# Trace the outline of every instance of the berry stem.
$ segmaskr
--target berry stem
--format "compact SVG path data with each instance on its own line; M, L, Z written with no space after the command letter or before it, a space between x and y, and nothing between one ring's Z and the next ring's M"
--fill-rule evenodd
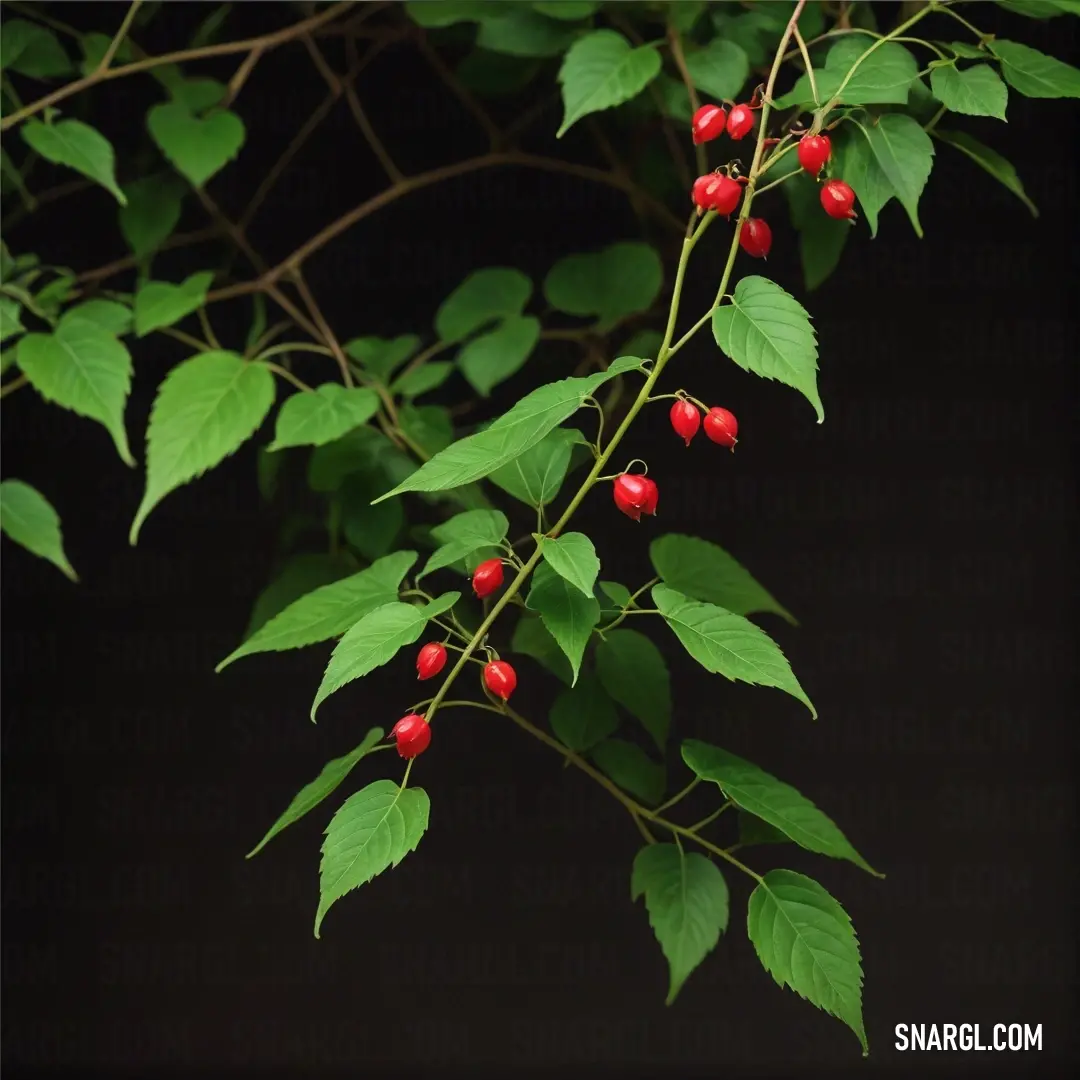
M793 29L793 35L795 39L803 60L810 85L812 96L816 107L820 105L815 76L806 44L796 23Z

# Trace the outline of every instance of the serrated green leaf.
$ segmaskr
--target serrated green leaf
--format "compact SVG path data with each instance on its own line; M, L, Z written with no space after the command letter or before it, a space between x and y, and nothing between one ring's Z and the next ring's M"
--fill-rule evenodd
M455 365L448 361L431 361L412 371L406 372L395 380L390 388L393 393L411 399L436 389L444 383L453 372Z
M183 182L171 174L163 174L138 179L122 186L127 202L119 211L120 230L133 254L142 257L155 252L173 232L180 219L184 191Z
M686 67L692 82L697 89L719 101L734 98L749 78L750 64L746 52L734 41L716 37L704 49L686 54Z
M48 124L36 119L29 119L20 128L23 140L42 157L51 162L72 168L109 191L123 207L127 198L117 184L115 174L115 154L111 143L95 129L80 121L69 119Z
M417 580L437 570L454 564L475 552L499 546L506 537L509 527L508 519L501 511L487 510L471 510L458 515L432 530L432 535L441 545L429 558L422 572L417 575Z
M23 332L25 328L21 321L21 305L11 298L5 295L0 297L0 342L3 342Z
M557 496L568 471L574 446L584 442L584 438L577 429L556 428L536 445L517 457L509 464L489 474L488 480L517 499L535 508L547 505Z
M588 598L593 598L593 591L601 565L592 542L584 533L570 532L557 538L543 537L541 541L544 562L561 577Z
M136 336L143 337L159 328L171 326L203 305L213 277L213 271L202 271L191 275L179 284L151 281L144 284L134 296L134 315Z
M338 383L326 383L311 391L300 392L289 397L282 406L277 417L274 440L267 448L270 452L301 445L325 445L368 421L378 410L380 400L373 389L357 387L347 388Z
M794 617L729 554L717 545L700 538L682 534L664 534L651 542L649 552L652 565L665 584L693 599L718 605L737 615L749 615L764 612L776 613L793 625L798 625Z
M876 236L880 211L895 196L895 192L877 161L860 125L845 125L837 134L833 153L836 175L842 176L855 192L861 212L867 221L872 237Z
M934 96L952 112L968 115L989 116L1004 120L1008 94L1005 86L995 71L988 64L977 64L962 71L951 65L933 67L930 73L930 83Z
M412 333L388 339L372 336L353 339L343 345L343 351L384 384L389 384L393 372L413 356L420 347L420 338Z
M1002 61L1002 74L1009 85L1026 97L1040 99L1067 98L1080 98L1080 69L1025 45L1002 39L994 39L988 42L988 48Z
M25 19L14 18L5 20L0 38L0 70L13 72L37 79L55 78L72 73L72 63L54 32L45 27Z
M79 319L86 320L96 325L110 335L117 337L127 334L132 328L133 314L130 308L120 302L101 298L95 298L76 305L65 312L61 322L67 322Z
M648 806L658 806L663 799L667 781L665 765L651 760L643 749L635 744L619 738L607 738L591 749L590 755L597 767L616 784Z
M663 284L663 265L659 255L653 247L641 241L626 241L614 244L600 251L567 256L557 262L546 277L543 286L544 296L550 305L560 311L577 316L595 316L601 329L609 329L627 316L646 310L653 304Z
M687 766L701 779L716 783L725 796L742 809L754 814L778 829L800 846L810 851L851 862L875 876L880 876L857 852L834 822L794 788L769 774L756 765L720 748L698 740L689 739L682 743L682 757Z
M748 276L740 280L729 303L714 309L712 320L714 338L723 352L745 370L771 380L777 380L798 390L814 406L819 423L823 422L824 412L817 389L817 348L814 330L807 312L791 295L773 282L761 276Z
M663 584L652 588L652 596L664 619L690 654L708 671L723 675L732 680L779 688L805 704L816 720L816 710L798 682L780 648L765 632L743 617L711 604L696 602Z
M579 753L589 750L618 730L619 719L614 703L597 680L593 676L586 674L580 678L574 686L561 691L552 706L549 716L549 721L556 736L569 749Z
M557 56L564 52L575 39L576 31L533 11L514 5L508 10L504 5L504 14L482 19L476 41L477 45L499 53L525 58Z
M933 164L934 151L933 142L918 122L911 117L901 113L882 114L876 122L862 129L878 163L897 197L907 212L917 236L924 236L918 217L918 200L927 181Z
M650 923L670 967L670 983L666 1003L670 1005L691 973L716 946L729 921L729 892L721 871L705 856L695 852L685 853L677 844L651 844L640 851L634 861L631 882L632 901L644 895Z
M173 368L159 387L152 410L147 435L147 469L146 490L130 530L129 541L134 547L140 530L151 510L169 493L211 469L237 450L259 428L275 399L274 376L262 365L248 362L235 353L222 350L202 353Z
M68 560L64 549L60 518L48 500L32 486L19 480L9 479L0 483L0 530L11 539L36 556L49 560L73 582L78 582L78 576Z
M532 316L515 315L504 318L496 328L467 342L458 354L457 363L468 382L482 396L487 397L495 386L509 378L523 367L539 340L541 327L539 320Z
M526 607L538 614L569 660L573 671L573 683L577 682L583 656L593 629L599 621L600 605L593 595L583 596L579 590L543 562L535 568Z
M17 359L20 369L44 399L102 424L110 434L121 460L132 468L135 464L129 448L124 422L124 413L131 385L132 361L127 348L111 334L90 320L75 318L61 321L52 334L29 333L18 340Z
M313 722L320 703L345 685L362 677L391 660L400 649L416 641L424 630L429 620L449 610L460 597L459 592L447 592L428 604L417 606L396 601L384 605L368 613L346 632L334 649L313 702L310 715Z
M256 846L245 856L250 859L265 847L267 843L287 827L300 819L330 796L341 784L360 760L372 751L385 736L383 728L375 727L368 731L362 742L350 753L327 762L316 778L302 788Z
M236 158L244 144L246 135L245 127L239 116L226 109L201 118L178 100L152 107L147 114L147 127L153 140L172 165L197 188L201 187L230 161Z
M426 792L419 788L402 788L391 780L378 780L351 796L336 813L326 830L320 867L320 900L315 922L315 935L317 939L324 916L335 901L401 861L404 856L415 849L427 828L430 802Z
M356 561L350 556L337 556L315 553L305 553L290 557L281 567L277 574L257 597L253 605L247 628L243 636L245 640L249 638L272 618L298 600L316 589L340 580L356 570Z
M519 270L503 267L489 267L471 273L447 298L440 306L435 317L435 330L442 342L456 342L500 319L521 314L528 303L533 291L532 281Z
M561 138L571 126L586 115L611 108L635 97L660 73L662 63L658 51L650 46L634 47L620 34L608 28L591 32L578 39L566 54L558 76L564 105L564 119L555 137Z
M867 1054L867 1044L862 1014L862 970L857 939L849 917L839 903L818 883L803 875L787 870L771 870L749 896L747 925L748 935L763 966L781 987L789 987L806 1000L841 1020L854 1031Z
M596 667L598 678L610 696L639 720L663 753L669 731L672 709L670 678L666 661L657 646L645 635L633 630L616 629L606 633L596 650Z
M313 644L341 635L373 611L395 601L403 578L416 561L417 553L413 551L397 551L378 560L364 570L306 593L273 616L214 668L219 673L228 665L243 656L263 652L283 651Z
M554 638L537 615L524 615L516 624L511 642L511 652L531 657L568 686L573 682L573 672L565 655Z
M1028 196L1014 166L1003 157L965 132L945 130L937 127L933 133L935 137L962 152L1002 184L1022 201L1034 217L1039 217L1038 209Z

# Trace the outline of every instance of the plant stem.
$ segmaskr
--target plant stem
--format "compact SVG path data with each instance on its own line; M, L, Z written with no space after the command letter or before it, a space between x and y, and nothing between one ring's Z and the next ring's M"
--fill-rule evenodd
M141 5L144 0L132 0L119 29L110 43L95 72L99 77L107 71L130 27Z
M700 777L695 776L689 784L674 796L656 808L654 813L659 814L675 805L679 802L700 784Z
M987 40L992 35L988 35L979 30L970 22L950 7L943 5L932 4L925 10L935 10L949 15L971 32L978 40L980 44Z
M806 44L796 24L793 32L805 66L805 70L810 84L811 91L815 106L820 106L815 76Z
M261 364L269 370L293 385L299 390L306 392L313 392L313 388L301 380L286 368L261 358L259 358L251 362Z

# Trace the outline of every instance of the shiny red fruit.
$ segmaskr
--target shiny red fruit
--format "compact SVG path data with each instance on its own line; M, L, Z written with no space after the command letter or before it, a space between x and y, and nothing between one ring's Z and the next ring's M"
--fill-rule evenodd
M488 663L484 668L483 673L484 684L491 693L505 701L507 701L516 688L517 682L516 674L512 666L507 662L499 660Z
M396 723L390 733L396 740L396 744L399 755L404 758L414 758L427 749L431 739L431 729L424 717L418 714L408 714Z
M426 680L438 674L446 664L447 658L447 650L443 645L437 642L429 642L422 647L417 656L416 664L419 680Z
M639 520L642 508L648 501L650 489L644 475L624 473L616 477L613 484L613 490L614 500L619 510L636 521Z
M732 140L740 140L752 130L754 123L753 112L747 104L740 104L733 107L727 119L727 131Z
M658 501L658 488L655 482L647 477L643 477L646 487L647 493L645 502L641 505L640 512L653 517L656 512Z
M729 410L719 407L713 407L708 411L703 424L706 436L715 443L733 448L737 440L738 425L735 417Z
M693 185L692 198L699 209L704 211L713 210L728 217L737 207L742 191L739 183L725 175L713 173L698 178Z
M829 180L821 188L820 201L825 211L830 217L838 219L854 218L853 208L855 199L855 194L852 188L842 180Z
M720 136L725 130L726 113L722 107L712 104L707 104L700 107L694 114L692 120L692 137L695 145L710 141Z
M829 159L831 154L831 139L825 135L816 136L804 136L800 141L797 148L797 157L802 168L809 173L816 177Z
M676 433L685 440L685 445L689 446L692 439L700 428L701 418L698 408L688 401L684 400L677 400L670 409L670 418L671 424Z
M472 583L475 595L479 598L487 597L500 588L504 580L504 574L502 562L498 557L480 563L476 568L473 574Z
M772 240L771 229L763 219L755 218L748 218L743 224L740 230L739 239L740 246L750 255L757 258L763 258L767 256L771 247Z

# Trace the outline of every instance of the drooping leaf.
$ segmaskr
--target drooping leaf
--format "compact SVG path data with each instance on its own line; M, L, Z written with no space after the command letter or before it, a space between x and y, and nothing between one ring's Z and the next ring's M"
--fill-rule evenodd
M529 609L538 613L548 629L570 661L575 684L579 675L582 659L593 629L599 621L600 605L593 595L583 596L579 590L545 564L540 563L533 574L531 589L526 602Z
M77 582L78 578L64 551L60 519L56 511L44 496L33 487L19 480L9 479L0 483L0 529L11 539L36 556L49 560L72 581Z
M522 313L532 294L533 286L529 277L518 270L504 267L490 267L473 272L454 290L440 306L435 317L435 330L441 340L447 342L459 341L497 320Z
M315 935L318 939L322 920L334 902L399 862L416 847L428 827L430 800L422 788L402 788L392 780L378 780L351 796L336 813L326 830L320 867L320 900L315 922Z
M243 636L246 641L271 619L296 601L317 589L340 580L356 570L356 561L350 556L334 556L327 554L305 553L292 556L281 567L274 579L263 589L254 602L246 631Z
M736 42L716 36L704 49L686 55L686 66L692 82L697 89L719 101L734 98L746 82L750 71L749 60L745 52Z
M922 237L923 233L918 217L918 200L927 181L933 164L934 150L932 141L920 124L911 117L900 112L880 115L875 124L862 128L877 162L899 200L907 212L917 236Z
M302 788L256 846L245 857L251 858L264 848L268 842L287 827L300 819L330 796L347 777L358 762L373 750L386 734L381 727L371 728L360 744L351 752L326 763L316 778Z
M491 510L473 510L457 515L431 531L441 545L429 558L422 572L416 576L418 580L438 569L453 565L474 552L498 547L506 537L509 527L508 519L502 512Z
M609 329L628 315L647 310L655 300L663 284L663 266L659 254L651 245L638 241L626 241L611 245L601 251L567 256L557 262L546 277L543 286L544 296L551 306L568 314L580 316L596 316L600 328Z
M151 254L170 236L180 220L184 190L182 181L170 173L139 178L122 186L127 203L119 211L120 230L132 252L139 257Z
M560 576L576 588L586 597L591 599L600 567L600 563L591 540L583 533L571 532L554 539L545 536L541 542L544 562Z
M568 686L573 682L574 675L568 660L556 641L537 615L524 615L516 624L511 641L511 649L514 653L529 656Z
M733 680L782 689L805 704L816 720L816 710L798 682L778 645L758 627L745 618L714 605L693 601L663 584L652 588L652 596L664 619L690 654L707 670Z
M107 333L115 337L119 337L129 333L132 328L133 314L130 308L117 301L100 298L93 298L68 309L64 315L64 323L70 322L75 319L85 319L96 325Z
M134 313L136 336L142 337L159 328L171 326L203 305L213 277L213 271L202 271L191 275L179 284L151 281L144 284L135 295Z
M669 732L672 709L670 678L667 664L658 648L649 638L637 631L625 629L615 629L606 633L596 650L596 670L600 681L610 696L639 720L663 752Z
M261 425L275 398L274 376L264 366L246 361L235 353L223 350L201 353L172 369L160 386L153 406L147 436L147 488L130 529L129 542L135 546L141 526L153 508L169 493L205 472L236 451Z
M364 423L374 415L379 406L379 398L373 389L357 387L346 388L339 383L326 383L313 390L297 393L287 399L278 413L274 441L267 447L270 452L289 447L307 445L319 446L331 442Z
M597 767L616 784L648 806L657 806L663 799L666 783L666 770L663 764L653 761L639 745L617 738L607 738L593 747L589 753Z
M0 40L0 71L13 72L37 79L46 79L69 75L72 70L72 63L60 42L51 30L37 23L21 18L5 19Z
M537 444L517 457L510 463L490 474L488 480L517 499L535 508L548 505L558 494L569 467L574 446L582 443L585 439L577 429L557 428Z
M944 66L935 66L930 71L930 83L934 96L952 112L968 115L989 116L1004 120L1008 94L1006 87L997 74L988 64L980 64L961 70L951 64Z
M935 137L962 152L1002 184L1022 201L1034 217L1039 217L1038 209L1028 196L1014 166L1003 157L965 132L935 128L933 133Z
M549 719L553 732L568 749L580 753L590 750L617 730L619 721L615 705L598 681L593 676L585 675L572 687L561 691L551 708Z
M343 351L384 384L389 385L393 372L413 356L420 347L420 338L413 334L405 334L392 339L387 339L371 336L354 339L344 344Z
M538 57L550 57L562 54L574 40L576 31L520 5L504 5L504 13L497 16L484 18L481 22L476 44L496 52L525 58Z
M631 883L631 899L635 900L644 895L651 925L670 967L670 984L665 1004L670 1005L691 973L717 945L721 933L726 930L729 918L729 892L721 871L705 856L695 852L687 853L675 844L661 843L643 847L634 860Z
M147 126L151 137L171 164L196 187L201 187L230 161L236 158L244 143L246 135L245 127L239 116L228 110L217 111L205 117L198 117L182 102L173 101L153 106L147 115Z
M1026 97L1042 99L1063 98L1080 98L1080 69L1025 45L1007 40L995 38L988 43L988 48L1002 61L1002 75L1011 87Z
M115 154L111 143L94 128L78 120L68 119L49 124L31 118L21 126L20 131L25 142L42 157L51 162L72 168L109 191L123 207L127 198L117 184L115 174Z
M539 320L532 316L515 315L504 318L496 328L465 343L457 358L457 364L472 387L483 396L488 396L494 387L514 375L528 360L539 339L541 329Z
M408 371L396 379L391 386L392 392L408 399L414 398L438 388L446 381L453 372L455 365L448 361L431 361L412 371Z

